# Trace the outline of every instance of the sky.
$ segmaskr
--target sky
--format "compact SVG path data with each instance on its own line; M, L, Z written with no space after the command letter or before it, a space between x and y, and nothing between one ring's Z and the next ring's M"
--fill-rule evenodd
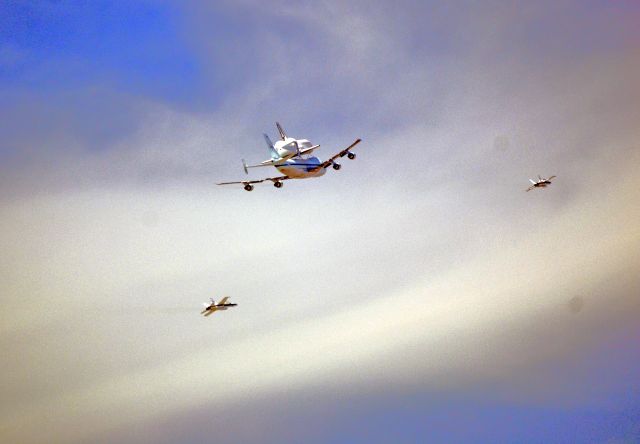
M640 125L640 6L634 1L275 2L239 1L8 1L0 6L0 441L20 443L130 442L135 443L286 443L543 442L640 443ZM275 120L291 135L322 145L316 154L325 159L360 137L356 159L318 179L287 181L281 190L262 183L252 193L215 183L245 178L240 159L256 163L269 157L261 133L276 135ZM206 318L199 315L202 302L227 295L239 306ZM548 189L523 192L536 175L558 177ZM267 177L276 171L254 169L251 178Z

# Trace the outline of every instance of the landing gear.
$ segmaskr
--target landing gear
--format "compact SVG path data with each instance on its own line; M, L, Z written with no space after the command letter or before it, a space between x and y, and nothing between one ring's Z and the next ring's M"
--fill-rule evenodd
M254 187L250 184L246 184L244 187L245 190L248 191L252 191Z
M282 188L283 184L281 181L275 181L273 185L274 185L274 187L278 188Z
M337 163L333 163L333 169L335 170L339 170L341 167L341 165Z
M347 157L351 160L355 159L356 158L356 154L351 152L348 152L347 155Z

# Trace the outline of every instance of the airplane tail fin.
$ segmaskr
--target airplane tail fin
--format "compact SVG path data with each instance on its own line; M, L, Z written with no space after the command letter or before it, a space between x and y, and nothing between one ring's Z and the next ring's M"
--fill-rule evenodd
M287 136L280 124L277 122L276 121L276 125L279 132L280 136L282 140L285 140Z
M275 149L273 144L268 135L267 134L263 134L264 137L267 144L269 148L270 155L272 159L277 159L280 157Z

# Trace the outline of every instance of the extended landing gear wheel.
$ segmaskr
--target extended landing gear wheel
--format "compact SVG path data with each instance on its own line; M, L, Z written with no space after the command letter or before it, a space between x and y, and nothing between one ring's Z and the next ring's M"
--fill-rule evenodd
M341 165L336 163L333 164L333 169L335 170L339 170L341 167Z
M347 155L347 157L351 160L352 160L356 158L356 154L354 153L349 152Z
M245 190L248 191L252 191L254 187L250 184L246 184L244 187Z
M279 181L275 181L277 182L274 182L274 187L278 188L282 188L283 184L283 183Z

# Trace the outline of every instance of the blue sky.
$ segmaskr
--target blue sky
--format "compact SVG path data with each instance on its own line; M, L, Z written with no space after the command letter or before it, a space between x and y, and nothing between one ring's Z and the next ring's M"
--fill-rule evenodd
M0 228L1 319L0 439L15 442L259 442L640 442L639 253L639 155L640 83L638 7L634 2L365 2L191 2L4 2L0 8ZM317 180L289 181L281 191L267 185L250 193L213 184L243 177L240 158L258 162L268 155L260 133L275 134L276 119L292 135L320 143L323 158L361 136L357 160ZM228 293L240 306L216 318L198 318L199 303ZM550 189L522 192L536 174L559 176Z
M107 1L103 2L74 2L73 6L64 2L8 2L3 8L1 38L5 52L12 51L16 53L14 63L4 63L2 72L4 86L39 91L68 91L101 83L130 94L148 96L172 103L185 104L198 101L197 91L202 89L202 78L197 59L181 35L179 11L171 6L144 2L132 5Z

